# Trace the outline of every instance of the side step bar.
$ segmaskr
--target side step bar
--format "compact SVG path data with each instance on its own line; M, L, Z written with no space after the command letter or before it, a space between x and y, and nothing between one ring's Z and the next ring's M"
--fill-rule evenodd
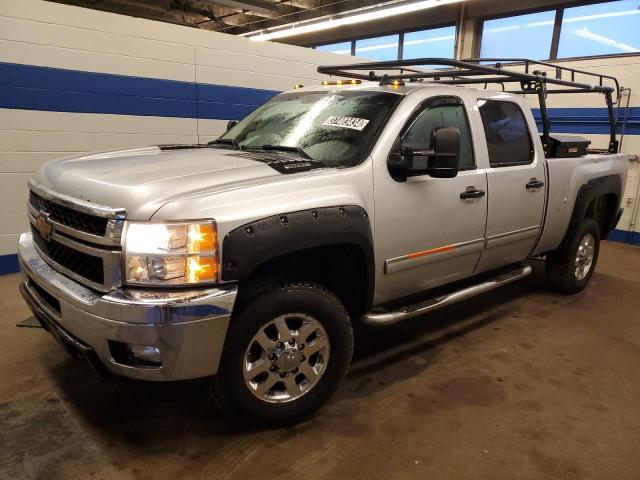
M527 276L533 271L530 265L522 265L512 270L474 285L443 295L438 296L413 305L405 306L397 310L382 312L372 312L363 316L363 323L371 325L389 325L410 318L424 314L446 306L454 304L511 283Z

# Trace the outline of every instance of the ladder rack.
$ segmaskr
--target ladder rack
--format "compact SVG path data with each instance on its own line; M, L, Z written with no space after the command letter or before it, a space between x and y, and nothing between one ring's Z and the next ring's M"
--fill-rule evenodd
M611 76L524 58L475 58L460 60L441 58L418 58L418 59L350 64L318 67L319 73L353 79L377 81L382 85L396 81L425 82L447 85L462 85L485 84L500 84L504 92L527 95L538 95L543 130L542 141L546 154L549 141L550 125L545 98L550 94L599 93L605 97L610 125L609 153L617 153L619 144L616 135L616 118L614 110L614 94L617 102L621 91L618 80ZM444 67L437 70L423 70L416 67L427 66ZM516 83L518 87L514 88L504 86Z

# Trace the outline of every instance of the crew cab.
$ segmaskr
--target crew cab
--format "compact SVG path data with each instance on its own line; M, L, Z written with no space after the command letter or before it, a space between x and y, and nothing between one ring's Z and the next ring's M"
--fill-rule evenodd
M148 381L165 381L212 377L216 397L226 413L244 421L283 424L303 419L322 405L338 387L351 364L354 324L386 325L434 310L523 278L532 271L526 260L545 257L548 282L557 290L573 295L586 287L596 266L600 242L618 222L627 169L626 155L616 153L615 132L606 151L587 154L587 141L550 136L544 110L542 141L529 105L521 94L470 88L468 70L478 75L499 75L544 100L553 81L541 73L484 66L480 63L421 58L421 63L383 63L331 68L341 78L279 94L207 145L160 145L49 161L30 179L28 213L32 229L20 237L21 292L39 323L73 354L87 359L100 372ZM452 69L434 74L408 67L438 62ZM572 82L573 89L591 88L611 100L611 91Z

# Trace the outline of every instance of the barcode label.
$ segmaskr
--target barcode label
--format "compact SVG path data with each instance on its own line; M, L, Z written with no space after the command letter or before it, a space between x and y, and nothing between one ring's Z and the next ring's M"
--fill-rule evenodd
M329 116L322 125L326 126L330 126L346 128L362 131L366 126L370 120L353 117L341 116Z

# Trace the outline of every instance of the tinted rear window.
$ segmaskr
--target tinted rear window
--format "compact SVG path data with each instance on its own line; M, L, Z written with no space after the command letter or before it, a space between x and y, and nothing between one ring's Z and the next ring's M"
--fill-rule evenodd
M478 103L486 137L490 163L491 167L499 167L532 163L533 157L533 146L528 126L524 115L519 106L512 102L489 100L480 100Z

